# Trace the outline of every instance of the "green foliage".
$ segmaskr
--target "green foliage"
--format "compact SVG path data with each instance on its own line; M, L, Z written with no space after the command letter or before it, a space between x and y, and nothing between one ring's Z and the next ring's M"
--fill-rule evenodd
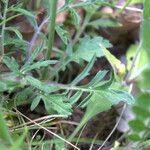
M58 113L67 117L68 116L72 114L71 112L72 112L71 108L71 104L67 102L67 97L66 99L65 95L59 94L55 95L57 94L53 95L55 94L51 95L42 95L42 98L44 102L46 110L48 111L46 112L52 112L52 110L54 110L58 112Z
M149 125L150 120L149 115L150 117L150 88L149 75L150 71L149 67L147 67L143 72L141 75L142 81L139 81L139 90L140 88L142 92L140 92L132 109L135 115L135 119L131 120L129 123L131 130L129 135L129 139L136 142L135 147L139 146L138 147L146 150L149 146L149 140L148 140L150 137L150 123ZM149 50L150 47L149 42L149 36L148 32L150 31L150 25L149 20L150 16L149 9L150 5L150 1L149 0L145 0L144 3L144 7L143 20L141 32L141 43L142 43L140 48L142 48L142 50L141 55L143 52L143 48L146 52L146 56L148 53L148 59L149 57L150 55ZM144 63L149 65L150 62L149 59Z
M129 136L130 139L134 141L142 142L147 140L149 138L150 134L149 118L150 114L150 103L149 98L150 100L150 94L148 93L144 93L140 95L136 100L136 102L132 109L135 114L136 118L133 120L129 122L130 128L131 126L132 131Z
M87 24L97 29L101 26L102 27L117 27L122 25L118 22L116 22L112 20L100 18L100 19L95 20L88 23L90 24Z
M9 109L10 109L20 106L24 106L24 104L30 104L31 111L34 111L39 105L44 104L45 112L50 115L58 114L65 118L72 116L74 105L82 108L86 108L86 112L79 125L72 135L71 138L75 136L80 129L92 118L99 113L107 110L122 101L130 105L134 104L134 99L124 88L118 78L122 81L125 74L124 66L122 66L121 62L106 49L112 47L112 45L108 40L96 35L90 36L87 34L83 34L87 25L93 28L121 26L118 22L102 18L91 21L91 18L100 6L108 5L111 6L111 2L104 0L90 0L82 1L78 3L73 0L66 0L64 5L58 10L55 8L58 1L52 0L54 1L45 1L48 5L48 10L46 18L50 18L50 21L42 22L40 26L38 21L37 21L40 16L37 12L30 11L24 8L22 4L19 2L15 5L10 6L8 1L5 1L6 9L4 13L2 13L2 20L0 23L2 42L1 44L2 48L2 56L0 59L0 63L6 67L6 74L4 71L0 76L0 95L4 100L0 104L10 115ZM34 140L27 134L27 130L23 134L19 134L13 130L14 137L10 134L1 112L0 114L0 139L5 143L0 148L14 150L17 149L27 149L26 143L23 141ZM109 75L107 70L99 70L96 74L88 83L81 85L81 81L90 75L90 71L91 71L97 58L105 57L107 58L114 70L110 79L105 80L105 76ZM34 32L31 41L27 41L17 26L9 26L9 22L19 16L24 16L27 20L34 28ZM63 23L63 25L55 24L56 15L64 11L69 11L70 15L76 31L75 39L67 29ZM60 71L73 70L74 63L78 63L79 66L85 66L83 70L74 77L68 78L64 84L60 83L63 78L60 73ZM79 8L85 9L86 16L83 25L77 10ZM64 43L57 46L54 40L55 31L62 41ZM21 132L24 128L24 120L16 113L20 124L18 125L14 120L14 124L22 127ZM48 40L43 31L43 27L47 23L50 28L48 32ZM60 149L60 143L65 150L65 143L61 141L54 144L56 149ZM143 28L143 39L147 36L146 33L145 28ZM145 19L147 19L147 12L145 12ZM42 54L42 59L37 57ZM38 5L44 1L38 1ZM41 42L36 42L39 38ZM146 126L142 126L142 131ZM13 115L12 120L16 119ZM146 41L144 45L148 46ZM27 122L27 127L30 128L30 127ZM17 136L21 136L18 138L13 138ZM145 113L145 117L149 114ZM20 57L18 56L18 50ZM135 107L135 113L137 110ZM142 26L147 26L146 24Z
M88 36L87 36L82 39L81 40L79 45L74 55L75 55L74 58L75 56L75 61L79 61L79 59L82 59L86 61L90 62L94 55L96 55L96 57L100 57L104 56L104 54L102 50L99 46L100 44L107 48L110 48L112 46L109 42L109 41L104 39L101 37L97 37L91 38Z
M100 46L105 56L111 65L114 71L115 77L116 79L121 81L125 75L126 71L125 70L125 65L119 60L108 51L104 46L100 44Z
M56 25L55 29L57 33L61 39L64 43L65 44L67 45L69 41L69 33L60 26L58 25Z
M2 142L5 142L5 144L12 144L12 140L10 135L8 131L8 129L6 125L6 123L3 117L2 110L0 107L0 123L1 121L0 126L0 130L1 134L0 135L0 139L4 141Z

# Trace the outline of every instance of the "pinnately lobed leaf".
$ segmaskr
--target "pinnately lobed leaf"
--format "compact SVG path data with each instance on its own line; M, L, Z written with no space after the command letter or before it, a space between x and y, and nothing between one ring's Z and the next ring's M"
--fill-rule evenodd
M103 45L104 47L109 48L112 46L109 42L108 40L102 39L104 38L97 36L99 37L90 38L92 37L87 36L81 39L78 47L74 55L74 61L80 62L78 61L81 59L82 59L88 62L90 62L94 55L96 55L96 57L100 57L104 56L104 54L102 50L99 46L99 44Z
M72 107L70 103L66 102L64 101L66 101L66 97L64 95L60 94L53 94L51 95L45 95L41 96L42 99L45 105L45 107L47 111L48 112L52 112L50 111L54 110L60 114L66 116L66 117L72 114Z

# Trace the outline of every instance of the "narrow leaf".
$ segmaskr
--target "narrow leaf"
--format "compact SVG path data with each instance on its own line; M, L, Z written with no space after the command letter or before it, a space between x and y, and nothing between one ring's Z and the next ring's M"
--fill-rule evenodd
M41 99L41 98L42 97L38 96L33 99L33 100L30 108L32 112L36 107L37 107Z
M24 66L26 67L22 68L22 72L24 72L25 73L30 71L34 69L39 69L41 67L46 67L46 66L55 64L59 61L55 60L48 60L44 61L41 61L37 62L32 65L28 66Z
M27 76L25 79L29 82L31 86L35 87L40 90L44 92L49 93L59 90L59 88L47 85L48 84L45 84L39 80L34 78L30 76Z
M90 71L94 64L95 60L96 57L94 55L93 58L91 60L82 72L71 82L71 85L75 85L85 78L85 77L89 75L89 71Z
M3 117L3 115L1 111L1 107L0 110L0 139L5 142L9 144L12 144L12 140L10 135L9 132L8 127L7 129L6 123Z
M97 84L105 77L108 71L99 71L94 77L86 86L89 87L95 86Z
M57 33L61 39L64 43L65 44L67 45L69 40L69 35L68 31L67 31L60 26L58 25L57 24L55 28Z
M75 104L79 99L81 96L83 92L81 91L79 91L75 93L69 100L69 101L71 105Z
M108 51L104 46L100 44L100 47L103 51L105 55L105 56L111 65L114 71L116 79L118 80L122 80L126 72L125 65L119 60Z
M16 75L20 75L21 74L19 70L19 66L16 61L13 57L11 58L10 58L6 56L4 56L3 59L4 62L11 71Z
M74 24L78 26L80 23L81 18L80 17L78 13L72 8L68 9L70 10L71 15L73 19Z
M22 35L18 29L14 27L6 27L5 29L9 31L11 31L15 33L18 37L18 38L22 40L23 39Z

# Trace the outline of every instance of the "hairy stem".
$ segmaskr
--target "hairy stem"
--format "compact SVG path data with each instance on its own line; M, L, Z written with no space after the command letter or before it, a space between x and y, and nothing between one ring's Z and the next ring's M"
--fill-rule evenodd
M48 40L48 50L46 56L47 61L49 58L50 60L53 45L54 41L55 26L56 15L57 7L57 0L52 0L51 3L50 16L51 14L50 21L49 35Z
M6 22L4 22L2 26L1 37L1 54L2 58L4 54L4 44L5 34L5 30ZM8 0L6 0L4 4L4 9L3 16L3 20L6 20L6 17L8 5Z
M54 41L55 29L55 24L57 9L57 0L51 0L51 4L50 7L51 5L50 10L50 26L49 30L48 45L48 49L46 55L46 60L49 60L51 56L52 49ZM44 70L43 77L43 79L47 79L48 77L48 68L47 66Z

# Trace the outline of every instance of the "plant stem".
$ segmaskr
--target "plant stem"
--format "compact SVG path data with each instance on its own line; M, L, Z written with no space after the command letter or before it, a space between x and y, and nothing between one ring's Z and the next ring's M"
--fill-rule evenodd
M1 54L2 58L4 54L4 44L5 34L5 30L6 22L5 22L3 23L2 27L1 36ZM8 5L8 0L5 0L7 1L3 4L6 5L4 7L3 18L4 22L6 20L6 17Z
M52 49L54 41L55 29L56 11L57 13L57 0L51 0L51 4L50 7L51 5L50 10L50 26L49 30L48 43L48 48L46 56L46 60L49 60L51 56ZM44 70L43 77L43 79L47 79L48 77L48 68L47 66Z
M46 55L46 59L50 59L53 45L54 41L55 27L56 14L57 8L57 0L52 0L51 3L50 16L51 14L50 19L50 26L49 30L48 45L48 50Z
M85 29L91 18L92 14L87 13L85 17L84 21L81 27L77 33L72 43L74 45L79 39L81 35Z

